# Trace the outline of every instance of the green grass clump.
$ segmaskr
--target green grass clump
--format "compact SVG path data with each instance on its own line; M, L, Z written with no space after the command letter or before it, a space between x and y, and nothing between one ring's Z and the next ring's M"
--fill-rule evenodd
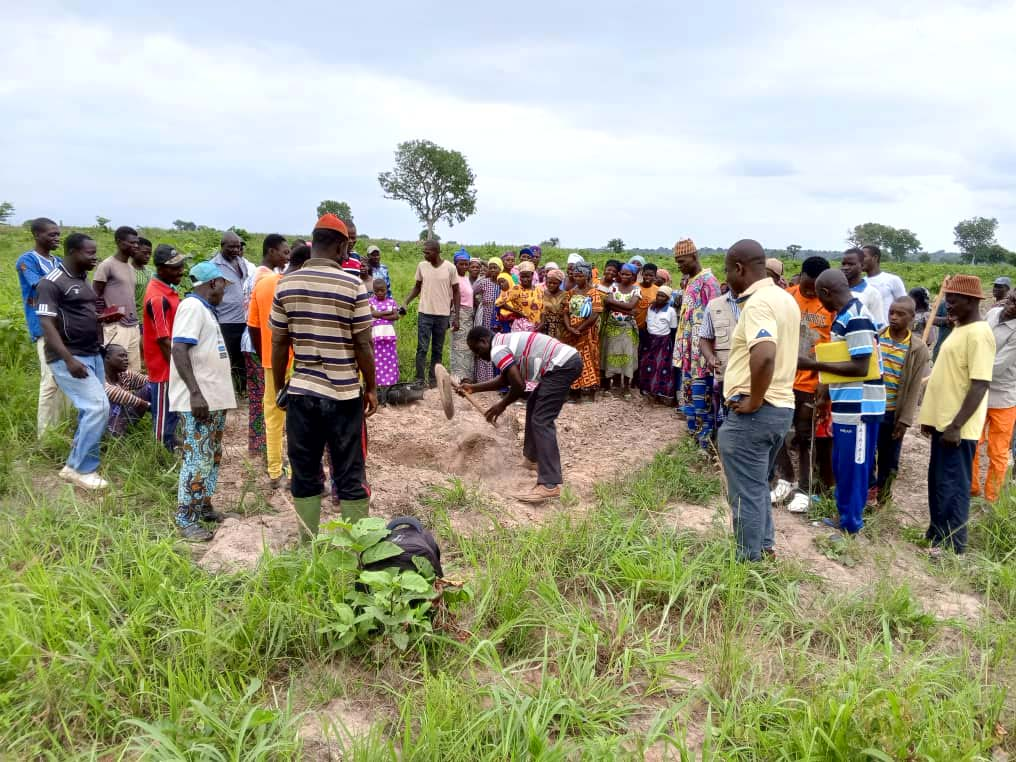
M216 575L203 572L172 532L177 466L143 429L104 445L103 469L116 486L106 497L83 496L54 479L69 446L71 423L35 442L36 358L24 332L12 267L7 267L0 280L0 559L0 758L20 759L299 760L315 753L298 735L306 716L340 697L364 706L371 732L343 742L345 759L364 760L644 759L771 760L989 760L996 751L1015 754L1016 614L1016 503L1011 495L974 513L969 555L926 567L944 589L981 596L977 616L933 617L924 580L899 577L893 567L877 568L850 589L828 584L799 563L738 564L728 531L693 532L681 525L680 503L719 504L719 476L688 441L665 449L637 471L598 483L593 506L570 500L541 524L501 527L494 498L459 480L420 496L443 545L448 576L469 581L476 597L460 606L454 630L428 634L402 652L381 642L352 654L332 637L336 601L343 601L351 583L310 548L267 556L250 572ZM408 291L419 247L381 241L400 298ZM448 514L480 508L495 528L469 535L456 534ZM214 248L214 239L158 231L149 237L196 251ZM28 246L27 232L0 229L0 251L8 262ZM869 540L909 547L889 516ZM414 346L412 317L398 327L405 376ZM101 233L100 252L112 252L111 238Z

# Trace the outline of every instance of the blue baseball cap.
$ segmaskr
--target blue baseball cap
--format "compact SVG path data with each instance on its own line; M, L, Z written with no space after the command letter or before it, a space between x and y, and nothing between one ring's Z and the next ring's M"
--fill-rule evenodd
M204 261L191 268L189 272L190 277L194 286L198 286L218 278L226 279L226 277L217 265L210 261Z

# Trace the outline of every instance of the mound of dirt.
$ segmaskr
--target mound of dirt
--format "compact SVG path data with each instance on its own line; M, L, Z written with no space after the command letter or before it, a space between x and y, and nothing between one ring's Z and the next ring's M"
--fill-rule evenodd
M456 397L456 417L450 421L444 416L437 391L427 391L422 401L406 406L383 407L368 422L367 477L371 487L371 514L385 517L422 513L421 495L432 485L446 485L454 478L482 489L489 506L496 506L497 521L507 524L540 521L551 511L561 510L559 502L536 507L517 502L511 496L534 485L535 475L525 469L522 454L525 406L513 405L493 427L466 401ZM593 499L594 483L633 470L652 457L658 450L681 436L685 426L671 409L607 397L592 404L567 404L556 422L565 481L579 501L579 511ZM226 520L206 548L198 549L200 565L210 571L233 571L252 568L265 551L274 553L296 544L297 532L289 490L270 491L263 465L247 453L247 411L244 406L228 416L216 503L219 509L245 514L245 518ZM490 524L491 518L482 512L461 511L452 516L453 526L462 531L474 531ZM484 408L495 403L496 394L476 395ZM327 498L323 506L323 520L338 511Z

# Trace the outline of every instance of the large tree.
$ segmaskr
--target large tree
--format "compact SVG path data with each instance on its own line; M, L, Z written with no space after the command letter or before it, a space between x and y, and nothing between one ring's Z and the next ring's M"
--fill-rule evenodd
M973 264L977 261L989 261L993 255L992 246L996 244L996 237L998 222L996 218L973 217L969 219L960 221L954 228L955 243L960 249L966 262Z
M378 180L386 198L406 201L426 227L429 239L433 238L434 225L442 219L452 226L475 213L476 200L475 177L465 157L458 151L443 148L426 139L402 142L397 148L394 169L378 174Z
M194 222L178 219L172 222L174 228L179 231L188 231L190 232L195 231L199 228Z
M607 249L613 252L618 254L623 253L625 249L625 245L624 241L620 238L614 238L607 242Z
M791 259L796 259L801 250L802 250L802 246L797 244L791 244L786 247L787 253Z
M335 215L348 224L354 221L349 204L345 202L333 200L324 200L317 206L317 217L330 213Z
M14 214L15 208L11 202L5 201L0 203L0 223L6 224Z
M905 228L899 229L883 224L870 222L855 226L848 234L847 239L853 246L863 246L869 244L877 246L894 261L902 262L914 257L921 249L921 243L913 232Z

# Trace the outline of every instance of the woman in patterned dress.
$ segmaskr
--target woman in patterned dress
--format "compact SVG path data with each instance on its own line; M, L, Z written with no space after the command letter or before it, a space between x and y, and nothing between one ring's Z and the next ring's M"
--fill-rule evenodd
M568 304L569 294L562 288L566 277L560 269L550 268L545 272L545 286L543 294L543 309L542 320L539 330L558 340L567 342Z
M397 340L394 324L399 318L399 306L396 300L387 296L387 283L379 277L372 282L373 293L369 300L371 314L374 319L372 325L372 339L374 351L376 384L382 390L399 382L399 366L397 348Z
M605 355L603 363L608 385L619 389L626 400L631 398L629 386L636 370L637 342L637 331L635 313L641 298L641 291L635 283L637 268L631 264L626 264L621 267L604 300L607 313L604 323L604 337L603 342Z
M603 309L600 292L591 283L592 269L590 265L584 263L575 265L574 276L575 285L569 293L568 304L567 342L578 350L583 360L583 372L572 385L572 389L581 393L591 402L595 400L595 393L600 384L599 320Z
M488 262L485 275L478 278L474 288L474 296L476 304L476 311L474 319L474 326L493 328L496 309L496 303L501 291L496 279L504 267L499 258L493 258ZM474 367L474 378L479 383L490 381L494 376L492 364L488 361L481 360L477 357Z

